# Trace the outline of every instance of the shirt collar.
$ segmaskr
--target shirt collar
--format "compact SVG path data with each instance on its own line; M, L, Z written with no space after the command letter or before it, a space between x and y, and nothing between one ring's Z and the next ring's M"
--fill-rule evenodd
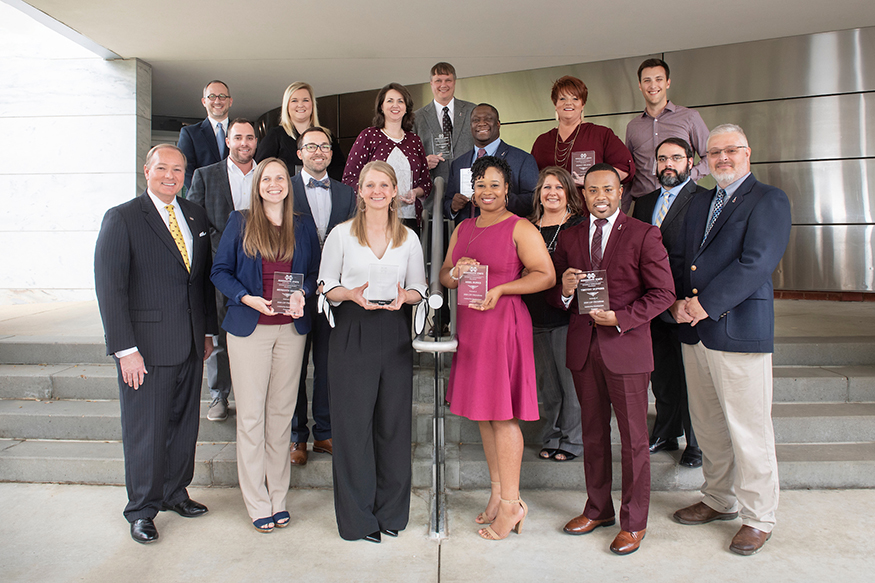
M179 206L177 197L175 195L171 203L167 203L166 203L147 189L147 193L155 207L160 212L166 208L167 204L174 206L175 211L181 211Z
M483 147L487 153L484 155L494 156L501 141L500 137ZM474 159L477 160L477 154L480 148L480 147L475 144L474 149Z
M254 159L251 162L251 167L249 171L244 173L232 160L230 156L226 158L229 171L234 171L244 176L248 176L249 174L253 173L256 168L257 164L255 164Z
M668 100L663 110L660 114L661 115L667 112L674 112L676 106L669 100ZM646 118L650 117L646 109L642 114L641 118Z
M619 214L619 206L612 215L606 218L608 221L608 226L612 228ZM590 214L590 226L592 227L597 219L594 215Z
M667 190L663 187L661 187L661 196L666 193L670 194L669 195L669 199L674 199L690 180L689 176L684 182L677 185Z
M309 184L309 180L311 179L319 181L323 180L328 177L327 173L322 179L318 179L309 174L307 171L302 168L300 172L305 188Z
M446 106L442 105L435 100L433 100L438 114L442 114L444 106L448 108L451 119L452 119L454 112L455 97L453 97Z
M743 176L734 182L729 185L724 189L726 193L726 198L728 199L732 197L735 192L747 178L747 177L751 175L750 171ZM717 186L718 190L721 187Z

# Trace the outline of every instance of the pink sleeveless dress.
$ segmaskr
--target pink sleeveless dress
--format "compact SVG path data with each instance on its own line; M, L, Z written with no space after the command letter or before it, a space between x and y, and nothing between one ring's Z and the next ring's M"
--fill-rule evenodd
M530 315L520 295L504 295L499 300L495 309L483 312L463 306L458 307L457 317L458 349L453 358L447 396L452 413L477 421L518 419L530 421L539 419L533 347L533 333ZM466 255L488 266L488 285L489 289L518 278L523 268L512 237L514 227L522 218L515 216L483 229L475 227L475 219L464 220L459 226L459 234L452 257L453 263Z

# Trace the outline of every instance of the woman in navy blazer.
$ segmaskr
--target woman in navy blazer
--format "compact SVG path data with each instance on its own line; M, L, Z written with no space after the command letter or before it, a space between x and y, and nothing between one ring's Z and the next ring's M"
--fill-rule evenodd
M303 309L305 297L315 293L320 259L320 246L312 217L294 214L289 175L286 165L275 157L260 162L255 172L249 210L231 214L220 241L211 273L212 282L228 299L228 310L222 326L228 333L228 351L237 412L237 444L238 476L245 504L256 529L265 533L288 525L290 518L286 505L290 474L288 447L306 336L311 326L309 313ZM303 274L303 290L292 294L290 307L282 313L273 309L273 281L275 273Z

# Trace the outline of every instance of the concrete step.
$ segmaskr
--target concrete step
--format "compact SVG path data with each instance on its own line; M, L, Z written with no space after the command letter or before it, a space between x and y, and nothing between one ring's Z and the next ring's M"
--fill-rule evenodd
M100 484L120 485L124 483L123 451L119 441L0 440L0 481ZM785 444L777 447L782 489L835 488L875 488L875 444L847 443L843 444ZM525 449L521 470L521 489L583 490L585 486L582 458L560 463L538 459L538 447L530 446ZM193 485L223 487L238 485L235 444L200 442L197 448ZM489 489L489 475L482 449L479 445L447 445L446 452L446 482L449 489ZM651 457L651 490L697 490L702 484L702 469L685 468L677 464L681 452L661 452ZM292 467L291 486L301 488L332 488L331 456L311 452L308 465ZM431 448L420 444L413 449L413 488L429 488L432 480ZM613 489L619 490L621 485L620 447L615 445L613 453Z
M106 355L106 348L102 337L86 336L69 336L35 335L33 336L13 336L0 339L0 364L75 364L84 363L113 364L112 358Z
M775 349L773 359L773 365L788 365L807 366L811 365L826 366L875 365L875 336L842 336L820 337L804 336L796 337L784 336L775 338Z

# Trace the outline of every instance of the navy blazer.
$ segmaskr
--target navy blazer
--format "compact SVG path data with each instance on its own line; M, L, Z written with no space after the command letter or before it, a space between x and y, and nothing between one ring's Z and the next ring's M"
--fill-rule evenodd
M243 295L263 296L262 256L250 257L244 253L242 242L245 219L241 211L233 211L229 218L221 239L213 264L211 279L218 290L227 297L228 310L222 326L226 331L237 336L248 336L255 330L260 313L241 302ZM306 216L295 216L295 249L291 267L293 273L305 274L303 289L307 298L315 295L320 261L320 248L315 226L311 218ZM306 309L302 317L294 320L296 330L303 335L309 333L312 321L309 313Z
M529 153L508 144L501 140L495 153L496 157L503 159L508 163L512 170L511 181L509 185L507 209L521 217L528 217L533 211L534 192L539 176L539 171L534 157ZM445 217L452 217L451 205L454 195L460 192L459 178L461 169L470 168L474 157L475 148L466 152L454 159L450 167L450 174L444 197L444 211ZM457 225L464 219L478 215L479 211L472 215L472 206L469 201L457 214L455 220Z
M331 201L332 205L326 236L337 225L353 217L356 212L356 195L352 188L347 185L332 178L330 182ZM299 172L292 179L292 186L294 198L294 208L296 212L312 218L312 214L306 194L302 176Z
M200 123L182 127L180 131L178 146L185 156L187 161L184 182L186 189L190 189L194 171L199 168L216 163L227 157L228 147L224 148L226 156L220 156L216 136L210 119L206 118Z
M774 316L772 275L781 259L788 244L791 226L790 204L787 195L778 188L758 182L751 173L725 204L706 241L702 244L711 203L717 189L694 197L689 204L683 231L677 243L671 250L671 265L678 299L696 296L709 316L694 327L683 323L679 329L679 339L686 344L695 344L700 341L709 349L733 352L773 353L774 335Z

